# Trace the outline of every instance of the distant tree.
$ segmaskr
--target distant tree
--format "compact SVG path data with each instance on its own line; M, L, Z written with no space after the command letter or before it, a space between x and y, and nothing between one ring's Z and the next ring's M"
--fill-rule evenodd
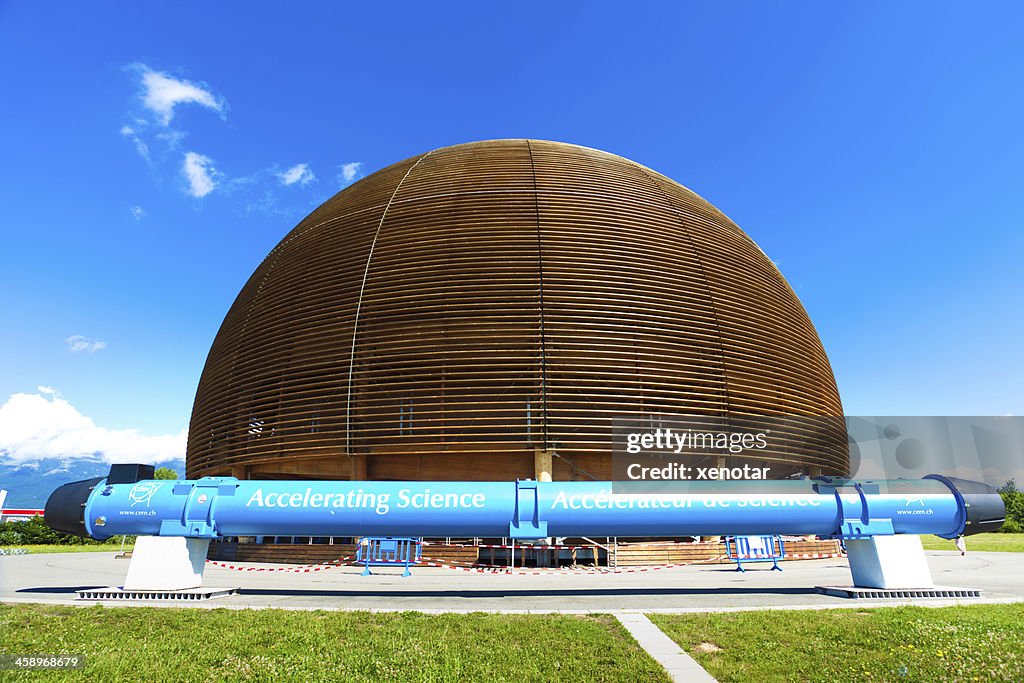
M998 490L1003 499L1006 510L1006 520L1001 530L1006 533L1019 533L1024 532L1024 493L1018 490L1014 480L1010 479L1001 487Z
M176 480L179 478L177 473L175 470L165 467L161 467L156 469L154 477L159 480Z

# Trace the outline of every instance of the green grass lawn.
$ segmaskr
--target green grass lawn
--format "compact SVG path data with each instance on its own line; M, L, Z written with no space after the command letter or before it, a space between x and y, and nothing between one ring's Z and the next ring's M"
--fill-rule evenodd
M994 533L984 533L965 537L968 552L976 551L1024 552L1024 534ZM921 536L924 548L928 550L955 550L954 541L940 538L936 536Z
M22 548L27 550L30 554L49 553L69 553L92 552L119 552L121 549L121 544L118 540L116 543L109 543L90 545L26 545L4 546L4 550L9 550L13 548ZM130 542L125 545L125 551L130 551L134 544Z
M1024 604L930 608L911 607L850 610L767 611L681 615L650 615L652 620L720 681L898 681L902 682L973 681L1024 681Z
M263 610L67 607L36 605L0 605L0 652L31 654L86 654L86 670L42 674L53 678L95 681L323 681L549 681L668 681L667 675L653 659L646 655L613 617L606 615L427 615L419 613L387 613ZM0 678L11 677L13 672L4 671ZM18 672L28 678L41 674Z

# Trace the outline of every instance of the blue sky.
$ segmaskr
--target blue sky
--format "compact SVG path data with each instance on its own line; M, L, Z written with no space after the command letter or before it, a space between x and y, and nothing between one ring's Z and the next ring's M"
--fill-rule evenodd
M6 326L0 338L0 399L29 394L3 424L52 447L64 423L98 431L118 443L177 449L209 345L234 296L261 259L300 218L350 181L410 155L448 144L498 137L546 138L601 148L641 162L689 186L731 216L778 263L811 315L832 361L847 414L1023 414L1024 408L1023 236L1024 150L1024 10L1016 3L754 3L702 4L514 3L388 4L380 9L323 3L108 3L0 2L0 228L0 301Z

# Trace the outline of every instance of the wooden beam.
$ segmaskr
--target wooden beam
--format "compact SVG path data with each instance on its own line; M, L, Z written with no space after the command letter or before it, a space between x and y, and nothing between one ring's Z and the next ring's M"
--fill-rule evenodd
M535 451L534 466L535 464L535 478L537 481L548 482L552 481L553 459L553 451L537 447Z
M365 481L367 478L367 456L364 454L354 454L349 456L350 457L351 469L350 480L355 481Z

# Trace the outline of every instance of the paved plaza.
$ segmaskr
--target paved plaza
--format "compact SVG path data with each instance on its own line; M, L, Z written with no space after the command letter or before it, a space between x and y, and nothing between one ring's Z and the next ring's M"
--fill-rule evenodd
M614 573L554 571L517 574L465 572L443 567L416 567L411 577L402 578L400 568L374 568L374 575L362 577L360 567L344 566L303 573L291 571L242 571L208 565L205 575L204 587L240 587L240 593L199 603L146 602L152 604L202 607L377 610L413 610L429 612L619 612L623 611L662 612L717 611L748 609L819 608L907 604L941 605L1024 601L1024 575L1019 554L975 552L963 557L952 551L928 551L928 561L937 585L982 589L982 599L941 600L856 600L819 595L815 586L851 584L846 559L785 561L783 572L769 571L767 565L751 565L746 573L737 573L728 565L698 565L646 571L624 570ZM0 557L0 601L83 605L76 597L77 590L121 585L130 560L115 558L115 552L43 554ZM283 570L287 565L242 565L238 567L274 567Z

